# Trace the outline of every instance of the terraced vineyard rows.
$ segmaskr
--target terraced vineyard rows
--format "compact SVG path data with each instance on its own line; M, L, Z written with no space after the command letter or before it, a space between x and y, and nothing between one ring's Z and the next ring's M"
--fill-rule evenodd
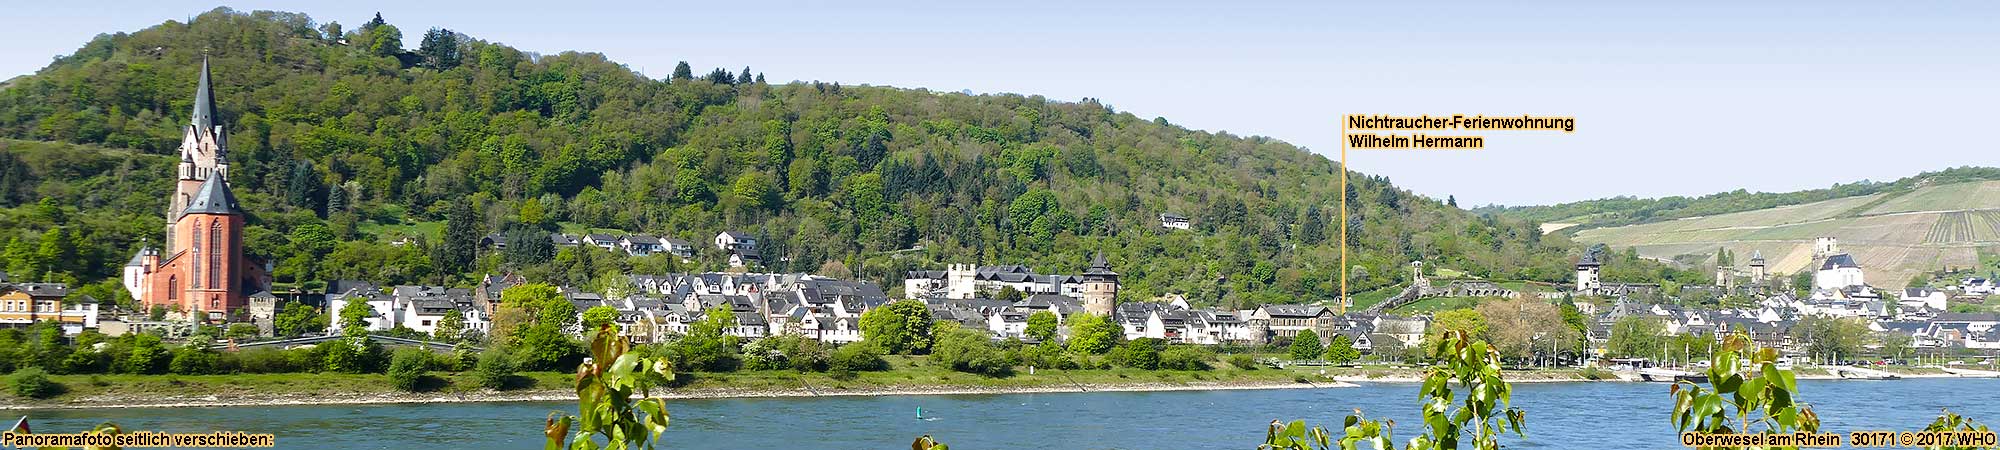
M1971 213L1972 226L1975 232L1974 239L1980 241L2000 241L2000 210L1984 210Z
M1968 242L1974 239L1974 229L1970 213L1961 211L1941 214L1939 218L1933 224L1923 242L1927 244L1942 244L1956 242Z

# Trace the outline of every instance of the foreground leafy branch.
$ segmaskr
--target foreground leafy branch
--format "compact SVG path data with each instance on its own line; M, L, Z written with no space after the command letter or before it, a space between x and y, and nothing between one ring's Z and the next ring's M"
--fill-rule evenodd
M1450 331L1442 334L1429 351L1437 362L1427 370L1419 395L1423 400L1421 410L1427 432L1409 440L1405 447L1412 450L1457 449L1463 436L1470 428L1473 448L1480 450L1499 449L1498 437L1508 431L1523 437L1524 411L1511 407L1511 386L1501 378L1500 353L1483 340L1472 339L1464 331ZM1331 448L1329 433L1318 427L1307 427L1302 420L1282 425L1273 421L1262 449L1306 450ZM1337 442L1338 448L1352 450L1365 441L1380 450L1392 450L1393 421L1375 421L1364 418L1360 410L1345 418L1343 435ZM1466 389L1461 403L1452 387L1454 382Z
M1675 402L1672 412L1672 420L1678 431L1713 434L1734 433L1767 433L1818 432L1820 420L1808 405L1797 402L1798 390L1794 374L1789 370L1782 370L1777 367L1778 352L1771 348L1757 348L1746 335L1739 333L1725 338L1720 349L1712 356L1712 363L1706 372L1710 387L1687 381L1676 382L1670 390Z
M591 357L578 367L576 392L579 398L579 414L572 416L552 412L545 424L546 450L597 450L651 449L670 423L664 399L650 397L650 390L655 384L671 381L674 377L671 363L665 358L646 359L629 351L629 343L618 336L616 324L600 324L593 334L590 347ZM607 441L601 448L595 439L600 437ZM578 428L573 436L569 431L573 425ZM632 398L635 392L641 397L636 400Z

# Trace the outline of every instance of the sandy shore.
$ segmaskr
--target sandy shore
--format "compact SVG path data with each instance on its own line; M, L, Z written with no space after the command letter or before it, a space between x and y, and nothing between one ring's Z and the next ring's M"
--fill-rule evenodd
M567 390L534 390L530 391L488 391L460 393L399 393L357 394L342 396L250 396L225 398L213 396L188 396L133 398L118 396L101 396L77 399L55 404L0 404L0 410L203 407L441 403L564 401L575 401L577 396ZM671 399L751 398L905 395L987 395L1037 393L1138 392L1337 388L1357 386L1340 380L1307 383L1289 382L1223 382L1098 384L1000 387L947 385L916 387L847 389L759 389L703 388L656 392L654 396Z

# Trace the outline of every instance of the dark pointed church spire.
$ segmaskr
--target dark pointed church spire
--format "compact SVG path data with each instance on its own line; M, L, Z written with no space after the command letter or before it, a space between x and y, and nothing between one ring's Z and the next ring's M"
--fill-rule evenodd
M208 58L204 55L198 82L197 90L192 111L191 124L199 130L213 130L215 125L214 114L215 109L210 78L210 72Z

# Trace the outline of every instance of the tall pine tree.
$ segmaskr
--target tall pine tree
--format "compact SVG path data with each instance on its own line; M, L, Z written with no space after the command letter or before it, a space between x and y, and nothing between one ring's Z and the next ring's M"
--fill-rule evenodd
M690 80L693 78L691 66L685 61L680 61L675 67L671 77L676 81L681 81Z
M476 219L468 200L461 199L452 203L447 215L447 219L440 251L440 258L438 270L442 277L467 272L474 257L479 233L477 229Z

